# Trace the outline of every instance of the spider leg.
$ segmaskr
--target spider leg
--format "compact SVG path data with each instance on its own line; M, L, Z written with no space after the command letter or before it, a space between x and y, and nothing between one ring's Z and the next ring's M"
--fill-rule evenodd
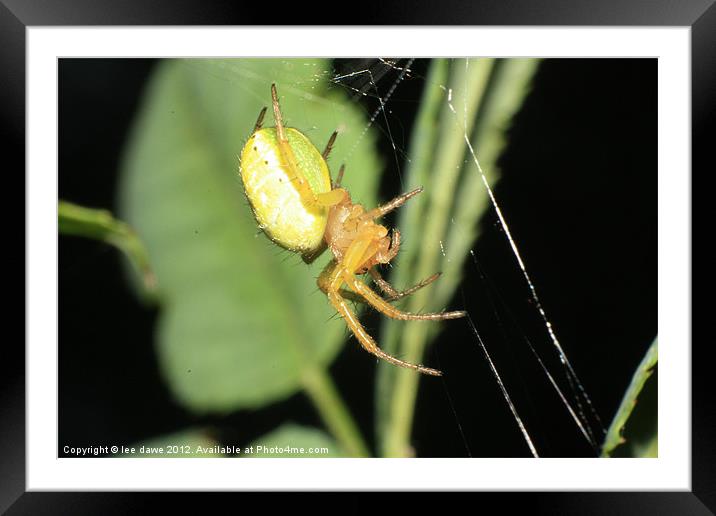
M368 271L376 285L380 288L387 297L382 298L391 303L393 303L416 292L422 288L427 286L440 277L441 273L438 272L407 289L403 290L398 290L385 280L375 268ZM341 288L340 293L342 298L358 303L369 304L367 299L351 290L345 288Z
M255 132L261 129L263 122L267 109L265 106L260 112L255 125L253 132Z
M398 229L393 229L391 237L391 241L389 249L387 254L384 260L381 260L382 263L386 263L392 260L398 253L400 246L400 233Z
M311 254L305 254L301 256L302 260L307 264L311 264L312 263L327 250L327 246L324 240L319 247Z
M379 280L374 279L384 293L386 294L385 301L392 303L410 295L433 282L442 274L437 273L424 280L410 288L403 291L398 291L379 275ZM340 288L340 296L348 300L365 304L369 304L365 298L358 294L346 288ZM374 272L378 275L377 271Z
M329 207L338 204L347 196L347 192L341 188L337 188L325 193L315 194L311 188L305 176L301 171L297 164L296 158L290 145L287 136L281 113L275 84L272 84L271 89L274 117L276 126L278 145L284 162L286 166L289 179L295 185L304 204L310 207Z
M422 192L424 188L419 187L411 191L401 194L390 201L367 212L362 217L365 219L374 219L379 218L396 209L403 205L406 201Z
M384 299L389 302L393 302L408 296L420 289L428 285L439 278L441 274L440 272L436 273L414 285L414 286L402 291L397 291L390 283L386 281L376 269L372 268L369 272L374 281L388 297Z
M339 188L345 171L345 165L342 164L339 170L339 171L338 175L336 179L332 184L332 188Z
M347 250L338 268L343 277L343 281L348 285L349 289L363 297L373 307L388 317L401 320L439 320L460 318L467 314L463 311L419 314L404 312L396 308L373 291L354 274L366 260L375 253L378 239L385 236L387 230L381 226L375 225L366 229L355 238Z
M437 273L422 281L410 288L403 291L398 291L384 279L376 269L370 269L369 272L376 283L380 288L382 292L386 294L385 300L391 303L413 294L416 291L428 285L437 279L442 273ZM342 287L339 292L344 299L365 304L369 304L365 298L349 289Z
M332 149L336 139L338 132L334 131L330 137L328 142L322 154L322 155L325 161L326 160Z
M368 333L348 306L345 300L340 294L340 288L343 282L343 267L332 260L321 274L318 281L319 287L326 293L329 300L336 310L344 319L347 325L364 349L377 357L397 366L412 369L425 374L441 377L442 373L438 370L429 368L419 364L413 364L399 359L387 353L379 348L375 341Z
M354 275L344 271L344 279L350 289L365 298L368 303L383 314L391 318L401 320L434 320L432 321L461 318L465 316L467 312L461 311L434 313L423 313L419 314L401 311L380 296Z

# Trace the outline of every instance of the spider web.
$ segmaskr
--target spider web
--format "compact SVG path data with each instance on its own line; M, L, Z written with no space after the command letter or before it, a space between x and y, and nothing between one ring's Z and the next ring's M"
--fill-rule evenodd
M563 374L568 384L566 392L559 384L528 337L524 336L525 342L542 371L582 435L596 453L599 448L597 432L604 433L604 428L585 387L577 375L559 340L525 264L516 241L513 237L508 223L487 177L480 164L478 150L474 148L466 125L468 117L466 105L454 105L451 91L447 86L440 85L446 92L444 100L455 117L455 123L459 125L458 110L463 109L463 136L471 158L477 168L502 232L508 242L516 264L523 279L531 300L542 321L546 333L563 369ZM379 115L383 116L386 126L385 132L397 163L399 154L386 114L386 109L396 89L405 78L417 76L411 70L414 59L379 59L372 62L367 62L365 67L359 67L364 63L353 63L360 68L349 72L339 73L332 78L334 82L340 84L357 95L365 96L372 95L377 101L378 105L372 113L366 127L373 125ZM485 343L472 318L472 314L468 314L467 321L477 344L483 353L490 370L531 454L535 457L539 456L537 449L497 368ZM387 74L389 69L397 74L387 88L380 89L378 84ZM475 251L471 249L470 254L475 267L479 268ZM448 392L448 399L459 427L459 417L452 404ZM593 430L590 416L596 423L599 430ZM441 252L446 255L444 243L440 241ZM464 60L466 68L470 66L470 60ZM360 82L349 81L360 76ZM469 447L465 442L467 452L471 455ZM395 168L400 171L399 165Z
M491 283L490 276L481 264L475 247L471 248L467 266L473 267L481 281L480 285L461 285L460 292L464 300L467 289L484 288L491 293L491 303L494 307L494 324L499 327L516 326L523 343L563 408L564 412L573 423L576 432L597 454L604 431L604 427L584 384L580 379L565 350L521 253L519 243L512 233L509 222L503 212L500 201L480 163L480 149L473 147L470 133L466 125L460 125L469 156L476 168L490 201L492 216L508 247L515 275L521 278L524 291L523 299L527 299L542 326L540 333L519 329L518 316L509 307L516 301L502 298L499 287ZM347 161L371 128L376 129L382 134L382 143L391 157L390 173L397 177L398 191L387 192L387 198L405 190L402 171L411 158L407 151L407 123L393 115L393 106L403 101L401 91L407 82L428 86L426 77L417 69L415 59L365 59L336 60L330 80L333 86L344 89L348 95L366 111L367 122L354 140L346 157ZM506 344L509 339L505 334L504 341L485 338L476 320L485 320L468 309L467 323L473 343L483 356L514 425L518 430L529 454L536 457L541 455L534 433L535 429L524 420L523 411L529 401L516 401L513 391L518 388L502 377L501 370L511 364L494 360L493 354L496 347ZM473 452L463 430L464 407L456 406L449 383L443 383L447 402L467 455L472 456ZM450 88L446 85L437 85L444 90L443 101L453 114L456 125L467 120L467 106L455 102ZM207 72L217 77L232 80L241 75L241 64L238 60L236 65L228 69L213 69L207 66ZM439 241L441 251L446 258L450 255L449 244ZM310 91L311 85L296 83L293 87ZM546 358L550 354L560 365L549 364ZM464 60L466 68L472 66L471 60ZM548 350L538 344L546 341ZM539 406L534 410L539 418ZM542 421L546 427L553 423Z

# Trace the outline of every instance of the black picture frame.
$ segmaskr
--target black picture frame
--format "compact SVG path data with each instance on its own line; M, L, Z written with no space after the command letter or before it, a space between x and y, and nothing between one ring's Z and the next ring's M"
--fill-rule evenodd
M352 6L353 14L349 20L343 14L330 21L324 19L331 9L312 4L311 11L316 16L307 23L406 25L521 25L584 26L604 25L641 26L687 26L691 28L692 118L692 178L716 171L716 160L711 150L716 108L716 7L713 0L686 0L671 2L667 0L542 1L537 9L531 0L466 2L447 0L437 9L429 2L412 3L410 9L396 1ZM25 29L32 26L49 25L244 25L251 23L276 25L299 19L300 6L286 6L278 10L252 3L249 13L247 7L227 2L176 1L132 2L111 2L107 0L0 0L0 74L3 94L0 109L7 174L25 167ZM709 385L712 345L708 340L694 340L692 347L692 492L652 492L481 494L480 511L492 505L506 511L521 505L538 514L714 514L716 509L716 406L713 387ZM138 508L148 511L165 503L148 494L116 493L25 493L25 351L20 339L6 338L4 344L0 402L3 425L0 434L0 510L9 514L106 513L132 512ZM345 507L354 512L371 509L373 495L353 493ZM420 495L401 500L406 506L424 504ZM324 497L319 503L330 506ZM318 503L314 495L309 503Z

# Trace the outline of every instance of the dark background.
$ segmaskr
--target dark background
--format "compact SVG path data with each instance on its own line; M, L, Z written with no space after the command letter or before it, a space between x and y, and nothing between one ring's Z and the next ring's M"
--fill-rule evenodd
M515 118L496 193L547 312L564 347L602 419L608 425L632 374L657 331L657 207L656 60L558 60L543 61L524 109ZM153 348L153 327L157 312L142 305L129 290L118 253L104 244L72 237L59 237L59 446L124 445L191 426L213 426L219 438L233 444L245 444L287 420L321 426L309 401L300 394L258 412L241 411L226 417L194 417L175 404L159 376ZM483 220L483 235L474 247L477 263L467 263L465 280L453 304L468 308L542 456L593 456L523 343L526 335L541 352L555 377L563 376L520 273L493 213ZM154 64L151 60L61 60L59 70L59 198L114 210L119 157L143 87ZM523 456L529 454L482 355L466 324L449 324L425 361L446 371L445 380L423 379L418 401L413 442L419 456ZM373 441L373 392L375 363L350 339L332 367L332 375L367 437ZM406 148L428 63L420 60L412 65L414 79L401 82L389 107L392 133L399 148ZM381 197L388 198L400 190L390 143L382 139L386 166ZM376 335L381 318L369 313L363 319ZM384 95L391 83L389 74L378 85ZM362 99L370 113L374 108L369 99ZM340 61L339 69L356 65Z

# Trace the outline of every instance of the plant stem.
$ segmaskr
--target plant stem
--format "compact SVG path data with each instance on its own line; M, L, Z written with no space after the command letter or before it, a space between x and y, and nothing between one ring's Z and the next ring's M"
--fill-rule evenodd
M429 276L437 270L441 251L439 246L443 240L452 207L452 201L459 178L466 146L465 135L471 133L475 118L487 85L493 63L492 59L482 59L471 62L463 60L455 62L451 75L447 101L444 105L440 119L440 139L434 161L428 169L432 171L427 191L428 205L421 227L420 252L413 273L413 281ZM382 443L382 451L385 456L399 457L411 454L409 441L419 380L419 375L413 371L401 369L395 371L395 381L390 399L389 422L386 427ZM424 325L408 325L401 338L400 354L407 362L420 363L427 342L428 328ZM428 289L414 294L409 303L409 310L418 311L426 307L433 307Z
M453 223L446 238L446 253L442 260L441 266L444 276L436 287L435 298L440 305L449 302L461 280L462 267L479 233L479 223L483 214L490 206L489 196L475 162L477 158L490 186L500 176L497 162L507 143L507 131L513 117L522 105L529 91L529 87L540 60L536 59L509 59L498 61L494 68L490 86L486 94L484 106L476 123L471 142L476 157L469 155L465 166L464 177L454 202Z
M353 457L369 457L370 453L353 419L340 396L331 378L325 369L307 363L302 377L304 390L313 403L330 432L345 452Z
M472 154L467 153L466 139L471 135L470 143L488 177L497 175L496 162L506 143L506 131L513 116L522 104L539 61L535 59L518 59L500 60L483 59L456 62L453 68L450 91L453 97L444 107L440 124L440 139L434 161L416 168L433 172L429 188L430 203L418 225L421 229L415 266L408 269L412 278L405 283L415 282L441 269L444 275L430 293L427 289L416 293L411 299L409 311L440 310L449 302L460 282L462 268L477 235L480 217L489 206L489 198ZM382 428L382 453L388 456L403 456L410 452L410 437L420 376L410 371L395 370L386 424ZM434 325L409 325L404 332L398 349L401 357L411 362L420 362L430 339L436 335L439 328Z
M442 104L447 94L445 87L448 81L449 59L434 59L430 66L419 110L409 144L411 159L407 165L406 176L406 191L428 183L430 171L431 158L434 154L439 134L437 122ZM398 224L402 237L401 249L395 261L395 266L391 272L391 280L397 285L405 285L414 277L410 272L417 257L420 245L419 230L424 214L427 195L423 193L412 200L398 211ZM377 382L375 395L376 417L376 435L383 435L389 420L390 408L390 400L395 378L395 367L381 363L377 369ZM381 347L390 354L396 354L402 326L385 321L380 341Z
M625 392L621 403L610 426L602 447L601 457L609 457L619 445L626 442L622 434L625 426L631 415L637 403L638 396L642 391L646 382L652 374L658 362L658 338L655 338L636 370L633 376L629 386ZM656 437L651 444L652 449L649 456L656 456L657 444Z
M108 210L89 208L61 200L58 203L58 231L62 234L84 237L105 242L115 247L124 253L142 280L143 294L149 298L156 293L157 284L156 277L150 265L147 251L134 230L126 223L113 217Z

